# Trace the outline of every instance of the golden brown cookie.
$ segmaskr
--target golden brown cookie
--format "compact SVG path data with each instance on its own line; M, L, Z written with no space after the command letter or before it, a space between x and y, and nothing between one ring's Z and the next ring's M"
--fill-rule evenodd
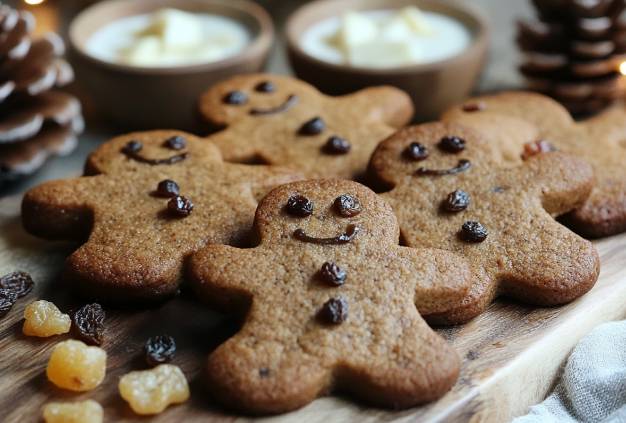
M237 162L258 162L292 167L312 177L339 177L349 179L358 179L364 174L370 156L378 143L396 129L408 123L414 111L410 98L404 92L392 87L374 87L341 97L330 97L322 94L306 83L290 77L266 74L254 74L233 77L210 88L200 99L200 112L212 125L227 128L209 138L220 148L225 160Z
M588 161L593 167L596 180L595 186L589 198L580 208L566 216L565 222L579 233L589 237L598 237L611 235L626 231L626 144L626 107L616 106L593 118L580 122L575 122L563 107L551 99L538 94L523 92L509 92L500 94L476 98L448 111L443 120L455 121L482 131L498 149L505 148L515 153L509 155L511 161L519 163L526 144L542 140L554 146L556 150L566 152ZM516 143L502 142L502 138L511 138L510 133L519 130L525 132L523 137L518 136ZM503 118L507 121L506 125L501 124Z
M22 208L23 224L30 233L49 239L87 240L66 262L64 277L86 295L119 302L156 299L174 293L179 285L184 259L208 243L239 243L251 226L257 201L270 187L297 179L297 173L274 167L228 164L223 162L215 146L191 135L175 131L153 131L133 133L115 138L99 147L88 159L85 171L88 176L45 183L29 191L24 198Z
M209 383L217 398L226 405L250 413L278 413L297 408L330 391L341 391L371 403L388 407L407 407L437 399L455 383L459 369L459 356L420 318L420 312L444 309L458 302L469 291L470 275L468 265L455 255L439 250L399 247L399 225L389 205L369 189L357 183L343 180L310 180L280 186L269 193L259 205L254 221L261 244L252 249L239 249L227 246L208 246L191 258L190 271L198 293L212 303L246 317L242 329L210 355L208 362Z
M407 246L437 248L459 253L469 260L473 270L473 284L470 293L462 302L442 312L423 313L428 320L437 323L462 323L481 313L497 295L503 294L531 304L546 305L562 304L579 297L593 286L599 274L599 258L593 245L558 223L552 218L580 206L588 196L593 184L592 168L580 159L556 152L535 155L516 167L501 167L502 155L477 132L459 124L439 122L410 127L399 131L379 145L371 160L371 171L380 183L392 189L381 196L389 201L399 220L403 239Z

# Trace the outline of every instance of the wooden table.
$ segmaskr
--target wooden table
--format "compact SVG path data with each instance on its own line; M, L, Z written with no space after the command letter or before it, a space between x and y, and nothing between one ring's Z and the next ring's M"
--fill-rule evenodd
M190 380L192 397L186 404L171 408L153 420L163 422L197 422L246 419L221 411L205 392L203 372L205 357L221 342L237 330L231 320L210 310L184 292L181 296L160 306L138 312L127 310L108 310L104 347L109 355L106 380L102 386L89 393L78 395L61 391L47 381L44 370L52 347L67 336L60 336L42 340L23 336L21 330L23 309L28 302L41 297L52 301L65 311L81 304L67 294L58 276L64 259L72 250L73 245L41 241L26 234L21 228L19 217L20 192L43 180L79 173L88 152L117 131L89 115L89 129L82 138L79 150L74 156L54 160L36 176L4 191L4 195L15 194L0 200L0 275L18 269L30 272L38 283L34 292L17 303L8 316L0 321L0 421L11 422L38 421L42 404L51 400L96 399L105 407L106 421L144 421L132 413L117 393L117 379L128 371L143 368L141 349L146 337L167 332L176 336L180 351L175 360ZM527 411L528 406L541 400L551 388L562 362L578 339L600 322L625 317L626 306L626 235L597 242L602 261L602 274L598 283L590 293L572 304L559 308L532 309L502 301L492 305L486 313L466 325L440 331L464 357L461 377L451 392L440 401L424 407L400 411L373 409L336 397L323 398L296 412L269 419L273 421L468 421L506 421ZM530 15L530 9L524 1L474 0L491 18L495 32L491 60L477 91L482 92L521 86L515 68L517 54L513 43L514 17ZM301 2L265 0L266 5L279 22ZM280 41L268 66L271 71L283 73L288 70Z

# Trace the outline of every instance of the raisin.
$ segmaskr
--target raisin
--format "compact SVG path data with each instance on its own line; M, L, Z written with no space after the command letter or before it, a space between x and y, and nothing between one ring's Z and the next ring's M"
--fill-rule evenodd
M324 262L321 268L320 275L323 281L333 286L339 286L343 285L347 276L347 272L333 262Z
M130 154L137 153L142 150L143 146L144 145L140 142L136 140L131 140L123 147L122 151L126 154Z
M441 138L438 144L439 148L444 151L451 153L459 153L465 149L466 143L464 139L460 137L456 136L445 136Z
M0 289L7 289L14 292L18 299L26 295L33 289L34 285L34 281L28 273L22 272L14 272L3 276L0 280Z
M180 189L178 185L174 180L167 179L160 182L157 186L156 192L155 192L157 196L166 198L178 196L180 192Z
M343 194L336 198L334 204L337 211L342 217L352 217L358 215L361 211L361 207L360 202L357 197L352 196L348 194Z
M347 154L351 149L351 144L345 139L335 135L329 137L329 138L324 146L324 151L328 154L334 154L338 155L343 154Z
M82 307L72 315L72 330L76 337L88 344L95 345L101 345L103 337L104 327L104 322L106 315L100 304L96 303L92 303Z
M45 423L103 423L103 408L99 403L93 400L84 400L86 401L66 402L52 402L45 405L43 411L43 416Z
M332 298L325 303L320 311L320 317L325 323L334 324L339 324L343 322L347 319L348 315L348 304L346 300L342 297L338 297L336 298Z
M451 212L459 212L465 210L469 205L470 201L470 197L468 193L462 190L456 190L447 195L446 199L443 203L444 210Z
M300 217L306 217L310 216L313 212L314 207L313 202L304 196L297 194L290 196L285 207L286 210L290 215Z
M81 341L73 340L68 340L59 343L54 347L47 366L46 372L48 379L58 387L73 391L82 392L91 390L97 387L104 379L106 371L106 363L107 353L102 349L95 346L88 346Z
M192 211L194 206L192 201L183 196L178 195L170 199L167 206L171 214L181 217L185 217L189 215Z
M0 317L4 317L10 310L16 301L17 300L17 296L15 292L11 290L7 289L0 289Z
M424 160L429 157L429 152L426 146L420 143L416 142L411 142L405 149L403 153L406 158L413 161L419 161Z
M549 142L545 140L538 140L538 141L526 143L524 145L524 149L521 157L524 161L531 157L539 154L556 151L556 148Z
M177 135L169 138L165 141L164 145L168 148L174 150L181 150L185 148L186 148L187 144L186 145L186 140L183 136Z
M270 373L270 371L268 368L264 367L259 369L259 375L261 378L265 378L269 377Z
M303 124L297 132L301 135L317 135L323 132L326 126L324 121L319 117L314 117L308 121Z
M176 352L176 344L174 338L168 335L160 335L149 338L144 345L144 350L146 362L150 366L156 366L160 364L166 363L172 360Z
M480 102L475 102L477 103L467 103L462 106L462 110L466 112L474 112L481 111L485 109L485 107L484 103Z
M485 240L488 236L488 232L486 228L480 223L476 221L467 221L462 225L461 234L464 240L471 242L481 242Z
M131 372L121 377L118 386L119 392L123 399L127 401L132 410L136 413L142 415L151 415L160 413L171 404L176 404L185 402L190 397L189 387L185 376L178 366L163 364L149 370Z
M248 98L246 94L240 91L235 90L228 93L223 97L223 102L227 104L234 105L241 105L245 104L248 100Z
M271 93L275 91L275 85L270 81L264 81L259 83L254 87L255 91L265 93Z
M25 320L23 326L23 333L28 336L48 337L69 332L71 324L70 316L63 313L51 302L43 300L38 300L26 306L24 313Z

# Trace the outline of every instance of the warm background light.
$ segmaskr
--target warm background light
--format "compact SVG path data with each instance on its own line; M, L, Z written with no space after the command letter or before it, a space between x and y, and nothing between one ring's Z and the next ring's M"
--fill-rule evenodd
M31 5L37 5L41 4L46 0L24 0L25 3Z
M619 70L622 75L626 75L626 61L625 61L621 63L619 67Z

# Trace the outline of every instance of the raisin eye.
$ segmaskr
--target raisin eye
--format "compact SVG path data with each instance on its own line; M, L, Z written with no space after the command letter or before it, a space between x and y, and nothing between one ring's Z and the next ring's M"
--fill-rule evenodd
M335 207L340 216L345 217L352 217L357 215L361 212L361 208L360 201L355 197L348 194L343 194L335 199L334 204Z
M275 85L270 81L265 81L258 83L255 87L255 91L263 93L271 93L275 91Z
M314 205L312 201L301 195L297 194L289 197L289 198L285 207L286 210L290 215L298 217L306 217L310 216L313 212Z
M227 104L234 105L242 105L246 103L248 99L246 94L244 92L238 91L231 91L226 94L223 98L223 102Z

